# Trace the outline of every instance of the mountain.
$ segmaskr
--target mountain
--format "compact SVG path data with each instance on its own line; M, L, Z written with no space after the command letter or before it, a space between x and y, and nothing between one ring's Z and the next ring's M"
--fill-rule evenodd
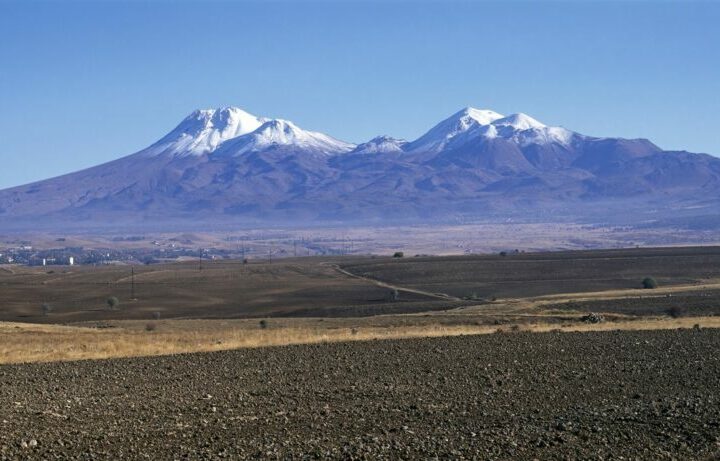
M407 141L391 137L386 135L382 135L374 138L367 142L357 145L352 152L356 154L394 153L400 153L404 151L407 144Z
M255 152L255 153L264 152L269 150L286 149L298 152L330 155L346 152L351 150L356 146L343 142L321 133L302 130L290 121L277 119L267 121L245 136L240 136L223 143L221 147L215 150L214 156L239 156Z
M148 156L166 155L171 156L200 156L212 152L223 142L254 131L269 120L265 118L255 116L235 107L225 107L225 108L205 110L196 110L187 117L173 130L164 137L143 152Z
M549 126L523 113L503 115L493 111L465 108L437 124L413 142L381 135L357 146L321 133L302 129L290 121L256 116L234 107L194 111L163 138L140 152L79 172L0 191L0 229L53 227L173 226L200 227L230 225L419 222L427 223L506 219L638 223L717 215L720 210L720 159L708 155L666 151L644 139L601 138L584 135L558 126Z

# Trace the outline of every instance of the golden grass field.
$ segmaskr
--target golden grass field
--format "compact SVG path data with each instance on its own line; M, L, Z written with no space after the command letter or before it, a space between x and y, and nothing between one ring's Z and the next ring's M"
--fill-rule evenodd
M0 322L0 364L96 359L162 355L313 343L506 333L526 332L573 331L641 330L689 328L720 328L720 317L690 317L674 319L665 317L626 319L618 316L607 322L595 324L581 322L578 318L560 323L541 320L544 315L552 319L553 312L533 316L535 321L528 323L522 314L510 317L518 322L490 325L469 314L461 315L463 324L447 322L451 315L380 317L369 320L347 319L268 319L266 328L261 328L257 320L198 320L124 321L112 322L113 327L100 329L87 326L48 325ZM148 331L148 323L153 323L154 330Z

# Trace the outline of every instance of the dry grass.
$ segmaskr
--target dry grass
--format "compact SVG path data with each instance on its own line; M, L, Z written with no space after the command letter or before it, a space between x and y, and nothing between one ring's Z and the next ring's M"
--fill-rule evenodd
M268 329L260 329L256 321L211 321L178 320L158 322L158 331L145 331L145 322L123 322L118 327L106 329L62 326L0 323L0 364L77 360L162 355L284 345L363 340L470 335L519 331L546 332L555 330L568 331L634 330L690 328L697 324L704 328L720 328L720 317L694 317L675 319L660 318L626 321L609 322L598 324L572 323L568 324L544 323L494 326L486 325L442 325L438 324L389 326L366 326L357 328L312 320L297 321L295 326L291 323L282 323L276 326L271 321Z

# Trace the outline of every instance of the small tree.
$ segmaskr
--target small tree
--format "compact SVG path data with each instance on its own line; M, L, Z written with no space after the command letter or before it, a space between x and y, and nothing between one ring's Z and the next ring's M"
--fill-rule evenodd
M120 302L117 297L114 297L114 296L107 299L107 304L110 309L115 309L119 306Z
M398 251L393 254L394 259L395 258L403 258L404 256L404 252L400 251Z
M652 277L647 277L642 280L642 285L644 289L654 289L658 287L658 284L656 280Z
M48 316L53 310L53 308L50 304L46 303L44 303L41 305L41 309L44 316Z

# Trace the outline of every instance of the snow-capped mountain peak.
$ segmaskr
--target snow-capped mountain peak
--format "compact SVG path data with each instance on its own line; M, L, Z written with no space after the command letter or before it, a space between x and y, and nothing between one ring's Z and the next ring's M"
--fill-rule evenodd
M494 111L485 109L478 109L470 107L466 107L466 108L453 115L451 118L455 117L459 120L467 122L468 120L472 120L482 125L486 125L503 118L504 116Z
M527 115L522 113L517 113L493 121L492 124L499 127L500 126L510 127L515 130L541 129L547 126Z
M442 150L456 137L461 135L471 129L488 125L495 121L503 118L504 116L491 110L467 107L459 111L442 121L422 136L407 146L407 151L438 152Z
M397 139L386 135L382 135L376 137L365 143L359 144L353 151L353 153L365 154L386 153L398 153L403 152L403 148L407 143L407 141L401 139Z
M147 156L168 155L177 157L198 156L210 153L222 143L228 140L252 132L269 119L256 116L236 107L224 107L217 109L209 109L195 110L189 115L174 129L164 137L143 152Z
M570 143L575 133L560 127L552 127L544 124L526 114L520 113L505 116L490 110L481 110L468 107L454 114L441 122L417 140L408 144L406 151L411 152L437 153L444 150L471 147L477 142L490 139L501 138L521 145L557 143L565 145Z
M561 127L548 126L525 114L521 113L517 113L497 120L492 123L492 127L496 128L494 131L485 135L489 138L494 137L499 137L510 140L522 146L537 144L541 145L553 143L564 145L568 145L576 134L571 131Z
M282 119L274 119L265 122L254 131L226 142L218 148L215 154L237 156L247 153L280 148L291 148L314 153L327 154L343 153L352 150L355 145L338 140L322 133L303 130L293 123Z

